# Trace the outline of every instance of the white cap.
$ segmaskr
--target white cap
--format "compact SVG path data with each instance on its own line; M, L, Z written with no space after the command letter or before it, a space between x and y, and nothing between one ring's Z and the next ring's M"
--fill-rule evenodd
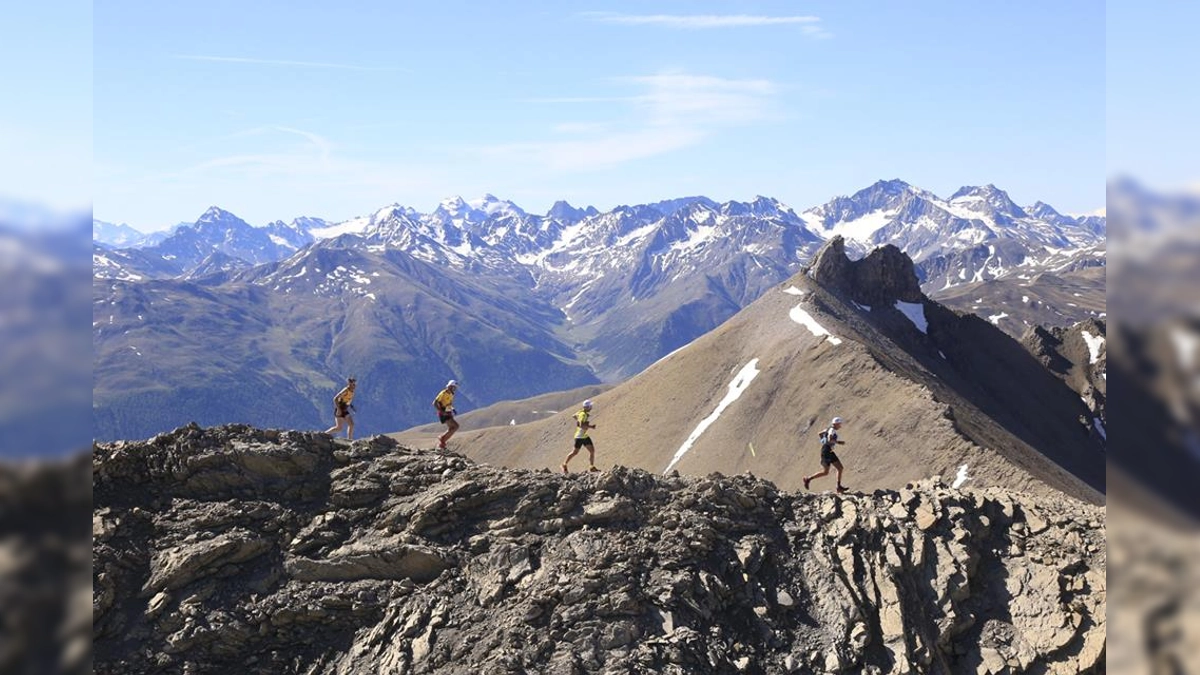
M583 409L588 409L592 408L593 404L591 400L589 399L590 400L585 400L582 404Z
M447 382L446 387L446 388L453 387L457 387L458 385L457 381L453 379L452 379Z
M833 425L840 424L844 423L843 419L839 416L832 418L831 424Z

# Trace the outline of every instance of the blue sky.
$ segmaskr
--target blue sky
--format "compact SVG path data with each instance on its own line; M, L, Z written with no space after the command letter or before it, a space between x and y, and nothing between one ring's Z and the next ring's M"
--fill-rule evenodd
M1089 212L1105 204L1105 15L1101 2L1008 3L680 2L365 3L263 2L148 3L105 0L94 9L94 216L151 231L194 219L210 205L219 205L258 225L305 215L340 221L394 202L429 211L445 196L494 194L540 213L558 199L602 208L701 193L719 200L772 196L799 210L857 190L881 178L898 177L947 197L960 185L994 183L1025 204L1041 199L1066 212Z
M1106 71L1107 121L1107 161L1110 174L1128 174L1149 185L1168 190L1184 188L1200 192L1200 135L1197 131L1197 121L1200 117L1200 92L1195 85L1195 69L1200 60L1200 43L1196 38L1196 27L1200 25L1200 3L1153 0L1138 2L1124 0L1107 4L1107 64Z
M78 210L91 208L92 186L92 0L55 0L45 3L6 3L0 23L0 122L0 212L8 202L29 202L56 210Z

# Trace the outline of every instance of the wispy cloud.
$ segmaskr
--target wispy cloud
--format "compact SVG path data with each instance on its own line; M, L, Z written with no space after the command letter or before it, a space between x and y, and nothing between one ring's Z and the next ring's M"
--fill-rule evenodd
M626 102L634 99L631 97L626 96L624 97L546 97L523 99L522 102L531 103L547 103L551 104L560 103L596 103L619 102Z
M818 24L802 25L801 30L804 35L814 38L821 39L833 38L833 34Z
M703 140L706 135L702 130L678 128L674 129L645 129L617 132L593 138L545 142L516 143L493 146L484 149L483 154L494 159L531 161L557 171L584 171L612 167L634 160L642 159L689 147Z
M181 170L178 175L198 174L217 169L221 170L234 169L258 176L280 173L322 172L333 168L334 144L320 134L281 125L268 125L230 134L226 139L242 139L257 137L262 139L260 152L231 154L211 158ZM287 136L299 137L303 142L283 143L282 139Z
M769 106L769 97L777 93L778 87L769 81L760 79L738 80L678 73L667 73L658 75L617 78L623 81L647 88L647 93L633 98L634 102L649 114L649 123L658 126L689 125L706 127L715 124L739 124L757 121L766 116Z
M380 72L389 71L405 71L405 69L392 66L370 66L325 62L302 61L209 55L196 55L180 54L171 56L176 59L183 60L223 63L273 66L334 69L346 70Z
M610 78L611 83L640 91L628 96L600 97L553 97L530 99L530 103L557 104L586 104L600 102L620 104L610 121L564 121L550 128L557 137L551 140L501 144L484 148L482 153L491 158L530 161L557 170L577 171L606 168L699 145L727 127L751 124L769 118L778 86L768 80L754 79L741 80L672 72L652 75Z
M199 200L208 203L219 196L221 204L231 208L243 204L263 204L262 194L278 194L294 210L331 216L330 208L345 209L337 217L353 215L363 204L391 202L401 194L439 194L445 192L446 173L439 165L379 155L363 156L344 145L313 131L277 124L243 130L179 153L194 158L190 163L179 162L176 168L136 175L116 167L102 165L97 178L106 202L126 204L121 210L134 210L149 202L168 212L194 207L198 195L210 195ZM238 213L252 222L280 217L279 213L257 212Z
M603 122L563 122L553 126L552 130L557 133L564 134L595 134L609 131L612 127L611 123Z
M746 15L666 15L662 14L648 15L640 15L605 12L586 12L581 15L597 22L630 25L641 25L662 26L677 29L704 29L794 25L803 25L805 34L816 35L822 32L818 25L821 21L820 17L804 15L780 16Z

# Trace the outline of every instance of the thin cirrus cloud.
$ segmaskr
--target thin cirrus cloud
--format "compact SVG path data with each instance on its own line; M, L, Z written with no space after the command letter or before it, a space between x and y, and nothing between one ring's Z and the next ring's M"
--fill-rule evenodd
M708 29L795 25L801 25L804 33L813 36L829 36L819 26L821 19L815 16L803 15L781 16L746 15L666 15L662 14L640 15L605 12L588 12L581 15L597 22L628 25L660 26L677 29Z
M317 68L375 72L396 71L404 71L402 68L390 66L371 66L326 62L303 61L210 55L180 54L171 56L175 59L207 62L288 67Z
M226 140L238 140L236 152L211 155L203 160L180 169L131 180L114 180L118 191L144 190L149 186L158 194L189 196L197 190L239 192L250 186L259 191L275 191L297 195L322 192L336 192L345 203L389 199L400 186L415 192L439 190L438 167L410 165L402 162L375 160L357 156L320 134L282 125L271 125L247 130L228 136Z
M501 144L483 148L483 155L497 159L530 161L554 170L582 171L607 168L699 145L725 129L759 122L772 116L773 98L780 88L768 80L754 79L740 80L681 73L661 73L654 75L609 78L613 84L642 90L629 96L565 97L530 99L525 102L537 104L612 104L626 114L616 115L614 120L562 121L550 128L556 136L551 140Z
M585 171L612 167L631 161L650 157L692 146L704 140L707 135L703 130L681 128L671 129L642 129L609 133L599 137L546 142L515 143L492 146L484 149L483 154L496 159L531 161L556 171Z

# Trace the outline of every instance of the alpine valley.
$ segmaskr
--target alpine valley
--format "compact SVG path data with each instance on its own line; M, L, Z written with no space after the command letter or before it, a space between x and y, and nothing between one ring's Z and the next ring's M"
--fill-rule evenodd
M239 422L262 427L322 429L332 421L330 400L349 374L358 376L357 435L391 432L429 421L433 396L450 377L462 381L457 407L462 411L551 392L623 381L718 326L806 266L826 241L839 238L851 260L889 243L911 258L922 294L955 310L977 314L1046 360L1074 324L1105 317L1106 223L1104 217L1063 215L1043 202L1021 208L996 186L964 187L947 199L893 179L801 212L767 197L721 203L699 196L600 211L559 202L541 216L490 195L471 201L449 198L428 214L395 204L342 223L307 217L257 228L214 206L194 222L151 237L95 220L93 231L94 434L98 440L145 437L195 421L203 425ZM1044 337L1061 328L1052 340L1026 336L1040 326Z

